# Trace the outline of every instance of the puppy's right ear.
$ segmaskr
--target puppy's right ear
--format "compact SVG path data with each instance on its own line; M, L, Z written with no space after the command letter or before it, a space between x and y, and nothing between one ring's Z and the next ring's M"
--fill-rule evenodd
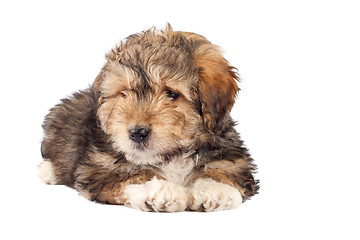
M199 70L199 95L201 107L201 111L205 126L212 132L214 133L222 129L224 119L231 109L235 101L236 94L239 90L236 82L239 78L235 68L229 65L228 61L223 57L220 48L212 44L202 36L192 33L181 32L181 34L187 38L193 51L195 65Z
M238 78L237 74L233 67L229 65L227 61L216 51L213 49L206 49L206 53L202 53L197 58L197 63L200 68L199 92L201 107L204 123L210 131L214 133L222 129L225 116L229 114L234 103L236 95L239 90L236 81Z

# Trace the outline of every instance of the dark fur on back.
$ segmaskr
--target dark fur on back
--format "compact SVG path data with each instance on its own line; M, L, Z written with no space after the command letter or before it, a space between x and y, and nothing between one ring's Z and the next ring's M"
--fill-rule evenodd
M58 170L57 175L59 180L58 184L62 184L73 187L75 179L74 173L79 165L86 159L90 146L94 146L103 151L114 153L106 135L99 127L94 113L96 105L96 101L95 94L89 89L74 94L70 98L62 99L61 103L54 107L46 117L43 126L45 137L41 148L42 158L52 160Z

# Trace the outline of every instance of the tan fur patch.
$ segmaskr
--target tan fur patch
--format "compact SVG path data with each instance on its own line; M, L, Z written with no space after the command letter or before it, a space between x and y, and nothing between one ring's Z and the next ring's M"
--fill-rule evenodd
M219 182L227 184L234 187L239 190L243 198L245 198L245 192L243 188L239 183L239 175L243 170L248 168L248 162L244 159L237 159L236 161L220 160L211 162L206 164L202 172L195 175L191 182L193 183L199 178L210 178Z
M162 177L154 173L153 171L149 170L140 170L142 171L138 171L127 179L127 180L123 182L113 183L107 184L102 191L98 198L98 201L113 204L125 204L128 199L125 197L124 192L127 186L137 184L144 184L152 179L152 178L157 177L158 179L162 179Z

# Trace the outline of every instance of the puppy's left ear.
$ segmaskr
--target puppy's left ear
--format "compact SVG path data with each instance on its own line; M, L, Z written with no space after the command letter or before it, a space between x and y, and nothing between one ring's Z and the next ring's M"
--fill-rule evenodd
M101 89L101 85L103 82L106 74L109 70L111 67L111 62L113 62L117 61L117 51L119 51L119 47L116 47L106 54L106 58L107 62L105 64L102 68L100 72L97 76L91 87L94 92L98 94L100 93Z
M204 121L204 123L211 132L216 132L222 128L224 117L229 113L235 101L236 94L239 90L235 80L240 80L235 70L235 68L229 65L226 59L224 59L219 48L211 43L202 41L203 44L198 45L194 55L196 64L199 68L199 93L201 105L201 109Z

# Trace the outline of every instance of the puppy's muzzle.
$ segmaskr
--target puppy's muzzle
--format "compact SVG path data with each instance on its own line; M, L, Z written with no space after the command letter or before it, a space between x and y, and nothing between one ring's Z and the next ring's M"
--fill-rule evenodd
M134 126L136 127L132 127L129 131L129 138L133 141L137 143L141 143L146 141L148 137L150 132L149 128L141 126Z

